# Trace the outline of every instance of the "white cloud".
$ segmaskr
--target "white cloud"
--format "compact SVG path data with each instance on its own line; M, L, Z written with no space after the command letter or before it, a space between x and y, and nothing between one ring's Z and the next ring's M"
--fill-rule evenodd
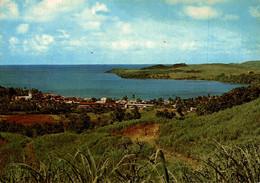
M14 37L12 37L9 39L9 43L12 44L18 44L19 42L18 38Z
M27 24L20 24L17 28L17 30L16 30L18 34L21 34L26 33L29 29L29 25Z
M38 3L31 3L33 4L32 6L28 8L28 10L25 15L25 19L29 21L38 21L36 22L43 21L50 21L66 13L68 13L80 7L85 2L82 0L44 0Z
M37 35L30 39L20 40L19 39L15 37L11 37L9 40L9 48L13 54L15 53L24 54L28 53L34 55L36 55L40 53L47 52L49 49L50 43L51 45L54 41L54 37L46 34L41 34L43 35Z
M166 2L171 4L182 3L199 3L197 4L205 3L212 4L216 3L225 2L229 0L166 0Z
M117 28L121 30L120 32L124 34L130 34L134 31L132 29L131 24L122 22L118 22L116 26Z
M19 15L18 5L14 2L10 0L0 0L0 19L16 19L20 16Z
M19 46L20 42L18 38L14 37L11 37L9 40L9 48L13 54L14 53L19 52Z
M70 36L70 34L67 34L65 30L60 29L60 30L57 31L63 34L61 35L60 35L57 37L62 39L63 38L68 39Z
M97 4L93 7L92 8L91 10L92 14L96 14L98 12L109 12L109 11L106 5L105 4L95 3Z
M206 19L215 18L219 16L219 13L215 10L212 8L208 6L203 6L199 7L195 6L187 6L185 7L184 8L184 13L190 17L196 19Z
M133 47L133 42L126 40L122 40L120 41L111 42L113 43L111 45L113 49L121 50L125 50L129 49Z
M39 44L44 45L48 45L54 41L54 40L53 36L47 35L48 34L44 34L40 36L38 35L36 35L35 39Z
M249 13L252 15L250 16L256 17L260 17L260 6L252 7L253 6L249 7Z
M32 52L30 53L32 54L38 54L43 52L47 52L49 49L49 45L54 42L54 40L53 36L45 34L41 34L43 35L36 35L35 37L28 41L29 40L25 40L23 43L23 47L24 51Z
M64 45L66 47L70 47L68 48L75 47L86 47L88 44L85 36L83 36L83 37L71 39L69 40L65 40L61 42L63 46Z
M224 16L223 20L225 21L234 20L238 20L239 18L239 16L231 14L228 14Z
M194 41L190 42L184 42L182 45L181 49L184 50L196 50L197 49L196 45Z
M109 12L109 11L105 4L96 3L91 9L89 8L88 7L83 10L80 14L76 14L75 19L76 22L85 29L88 30L92 31L95 30L99 30L102 23L104 21L107 19L107 16L105 16L101 14L96 14L99 12Z
M2 37L4 36L0 35L0 39L4 38Z
M141 40L125 40L113 41L113 42L108 44L107 46L110 48L117 50L124 50L141 49L150 49L155 48L156 44L156 42L149 40L143 40L139 39Z
M81 22L79 23L84 29L89 30L99 30L101 25L101 22L97 21L87 21L85 22Z

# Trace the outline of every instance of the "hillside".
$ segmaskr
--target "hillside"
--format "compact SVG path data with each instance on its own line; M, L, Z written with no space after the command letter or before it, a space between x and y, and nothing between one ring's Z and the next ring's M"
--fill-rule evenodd
M211 80L227 82L238 83L260 83L260 68L259 70L260 61L249 61L241 64L210 64L188 65L184 64L164 65L161 64L149 67L138 69L113 69L107 72L109 73L113 73L123 78L129 78L150 79L169 79L184 80L182 79L189 80Z
M218 142L226 148L224 152L240 163L243 157L239 152L233 152L236 147L240 147L248 153L247 161L251 162L253 166L258 166L255 157L260 155L258 150L254 151L248 146L258 147L260 143L260 97L254 101L215 113L208 115L198 116L194 113L187 115L184 120L178 119L172 120L152 117L154 111L147 111L147 117L139 120L130 121L126 121L108 126L102 127L79 134L66 132L57 134L51 134L29 138L22 135L7 133L1 133L3 145L0 149L2 157L0 170L5 165L13 161L28 164L13 164L5 169L6 174L0 175L0 180L6 182L16 177L31 177L36 176L36 180L41 180L35 173L34 169L45 180L52 182L59 179L65 181L72 179L78 182L83 182L89 180L94 180L118 182L129 180L153 180L156 182L167 182L168 178L172 182L184 182L197 180L193 171L200 171L202 176L209 167L203 163L209 158L216 157L225 157L217 144ZM243 171L236 168L236 164L229 164L229 168L224 167L221 173L229 175L231 170L235 171L239 170L242 175ZM216 180L215 171L210 169L206 178L202 179L203 181ZM218 180L235 180L232 176L221 179L221 175ZM212 165L220 166L219 162L212 158ZM258 172L254 173L249 167L253 179L260 173ZM13 171L14 166L16 166L16 171ZM157 125L149 125L152 123ZM77 177L81 177L78 181Z
M260 67L260 60L255 60L257 61L249 61L241 63L241 65L251 67Z
M179 120L173 121L161 126L160 131L160 136L157 142L160 146L175 150L184 153L188 155L192 155L197 157L210 156L213 152L212 146L217 140L220 144L232 146L235 145L237 146L250 144L251 143L260 144L260 97L257 100L222 111L209 115L199 116L191 115L183 120Z

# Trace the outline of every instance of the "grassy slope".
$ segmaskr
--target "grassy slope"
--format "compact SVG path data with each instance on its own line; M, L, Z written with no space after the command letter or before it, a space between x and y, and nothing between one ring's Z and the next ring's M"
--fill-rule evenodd
M111 158L118 162L126 150L124 145L128 144L128 149L133 149L137 145L132 143L130 139L119 135L115 136L108 133L114 130L118 130L124 128L137 124L145 124L162 122L160 129L160 137L156 140L157 146L161 147L165 152L165 156L168 161L167 165L170 171L177 173L182 174L184 164L194 167L198 167L197 161L191 160L190 156L204 159L210 157L216 149L214 140L226 145L233 146L247 145L251 143L260 144L260 98L249 103L209 115L197 117L195 114L189 114L185 120L165 120L151 116L154 111L147 111L143 113L144 118L139 120L126 121L109 126L102 127L95 130L79 134L65 132L65 133L46 135L37 137L32 139L17 134L1 133L2 136L9 141L9 144L0 150L0 152L7 148L16 149L22 153L28 150L28 144L32 144L32 149L29 150L27 159L32 159L36 153L37 160L30 161L33 163L43 162L48 163L48 162L59 163L59 158L71 158L70 155L73 155L79 150L86 153L89 148L97 162L102 162L104 158ZM148 157L155 150L147 143L143 152ZM17 162L22 161L22 158L19 158L14 161ZM18 152L12 155L21 157Z
M235 145L246 145L252 143L260 144L260 98L257 100L216 113L209 115L197 117L198 116L191 116L186 119L182 121L173 121L162 126L161 126L159 139L157 141L160 146L164 147L190 155L196 156L197 157L210 156L214 149L215 140L222 144L234 146Z
M171 66L149 68L145 69L114 69L110 71L109 72L117 75L124 78L162 78L162 79L167 75L168 79L187 79L210 80L214 80L216 76L224 72L227 76L232 75L238 75L243 73L247 74L249 72L247 71L252 71L256 74L260 74L260 61L249 61L241 64L205 64L193 65L189 65L186 67L181 67L175 68ZM188 73L190 71L201 71L197 73L192 72Z

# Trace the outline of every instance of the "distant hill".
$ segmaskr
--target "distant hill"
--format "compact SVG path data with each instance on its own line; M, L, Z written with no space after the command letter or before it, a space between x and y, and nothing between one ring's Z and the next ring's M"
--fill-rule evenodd
M257 61L249 61L241 63L241 65L246 66L260 67L260 60L255 60Z
M186 65L185 63L181 63L172 65L164 65L160 64L152 66L139 69L112 69L106 73L113 73L120 77L125 78L148 79L164 79L187 80L209 80L225 82L236 83L249 83L251 84L260 83L260 61L248 61L240 64L229 63L231 64L226 64L216 63L208 64Z

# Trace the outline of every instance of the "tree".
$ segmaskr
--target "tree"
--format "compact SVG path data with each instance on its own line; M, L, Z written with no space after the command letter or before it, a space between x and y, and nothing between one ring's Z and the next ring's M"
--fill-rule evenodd
M126 100L127 102L128 98L126 94L122 99L122 100Z
M184 115L182 112L182 107L180 106L178 106L177 111L182 118Z
M94 97L92 97L91 100L91 102L96 102L98 100Z
M168 99L168 100L170 104L173 104L173 100L170 96Z
M137 106L134 106L134 110L132 111L133 113L133 118L136 119L140 119L141 117L141 115L139 111Z
M124 119L125 115L125 110L124 110L120 107L116 107L114 112L112 113L111 114L111 119L114 121L119 121L120 122Z
M159 105L162 105L164 101L164 98L161 97L160 99L159 97L157 101Z
M136 101L137 103L141 103L143 101L139 98L137 98Z

